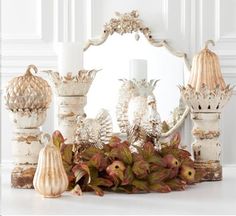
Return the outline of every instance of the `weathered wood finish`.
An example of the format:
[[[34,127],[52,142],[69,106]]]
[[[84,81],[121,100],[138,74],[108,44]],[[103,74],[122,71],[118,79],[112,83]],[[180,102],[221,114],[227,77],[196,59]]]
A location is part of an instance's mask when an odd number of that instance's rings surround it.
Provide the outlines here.
[[[80,115],[82,116],[85,115],[84,110],[84,108],[87,102],[87,97],[85,96],[77,96],[65,97],[59,96],[57,97],[58,107],[58,129],[63,135],[66,139],[65,144],[74,144],[75,140],[75,134],[77,126],[77,116]]]

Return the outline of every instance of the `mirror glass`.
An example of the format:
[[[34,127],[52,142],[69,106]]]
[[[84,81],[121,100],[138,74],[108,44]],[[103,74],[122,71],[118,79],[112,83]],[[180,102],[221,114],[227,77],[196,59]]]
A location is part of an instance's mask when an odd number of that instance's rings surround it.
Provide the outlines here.
[[[103,69],[98,72],[89,91],[85,111],[88,117],[94,117],[100,108],[104,108],[108,110],[112,116],[114,128],[114,132],[120,132],[116,120],[116,107],[118,99],[118,94],[121,83],[118,79],[129,79],[129,61],[132,59],[143,59],[147,60],[147,66],[148,80],[153,79],[157,79],[159,80],[153,94],[156,96],[157,108],[162,120],[170,122],[172,118],[172,114],[174,109],[179,106],[180,94],[178,87],[178,85],[184,85],[188,77],[189,72],[184,62],[184,59],[177,57],[172,54],[164,47],[156,47],[150,44],[143,34],[139,32],[139,40],[134,39],[136,33],[120,35],[114,32],[103,44],[96,46],[90,46],[84,53],[84,69]]]

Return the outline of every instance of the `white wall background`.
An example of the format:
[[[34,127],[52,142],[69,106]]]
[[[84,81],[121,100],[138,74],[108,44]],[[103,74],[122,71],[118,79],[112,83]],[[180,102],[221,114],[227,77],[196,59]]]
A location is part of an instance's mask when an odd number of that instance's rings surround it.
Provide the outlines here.
[[[7,80],[24,71],[27,65],[33,63],[41,69],[56,69],[56,55],[53,49],[53,42],[67,39],[77,41],[85,41],[86,39],[99,36],[102,30],[103,24],[113,17],[115,11],[124,12],[128,12],[134,9],[138,10],[141,18],[146,25],[150,26],[154,36],[158,39],[167,39],[171,45],[180,50],[186,52],[191,56],[201,48],[207,39],[213,39],[216,43],[215,51],[219,54],[223,75],[228,83],[236,84],[236,0],[177,0],[173,1],[167,0],[59,0],[1,0],[1,56],[1,98],[2,96],[2,89]],[[234,95],[224,110],[221,121],[223,150],[223,163],[232,165],[236,163],[236,91],[234,91]],[[11,135],[12,127],[6,110],[1,103],[1,158],[3,162],[7,162],[11,161]],[[53,105],[49,112],[47,121],[43,127],[44,130],[53,130],[54,114]],[[186,129],[185,134],[189,137],[191,131]]]

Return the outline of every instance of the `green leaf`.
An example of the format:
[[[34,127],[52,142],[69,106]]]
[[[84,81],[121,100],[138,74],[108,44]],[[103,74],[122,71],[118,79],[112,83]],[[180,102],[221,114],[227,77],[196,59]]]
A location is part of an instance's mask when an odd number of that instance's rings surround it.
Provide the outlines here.
[[[73,153],[72,151],[73,145],[69,145],[63,144],[61,146],[61,150],[62,160],[69,164],[69,165],[73,163]]]
[[[153,184],[161,182],[165,180],[169,177],[170,173],[170,170],[168,169],[162,169],[159,171],[154,172],[150,174],[149,174],[148,178],[148,182],[151,184]]]
[[[154,156],[155,151],[154,146],[151,142],[148,142],[144,144],[142,150],[142,154],[145,160],[147,160],[147,161]]]
[[[95,146],[91,146],[85,150],[82,154],[83,155],[81,155],[83,159],[88,160],[90,160],[94,155],[98,153],[102,153],[102,151],[98,148],[95,147]]]
[[[119,151],[119,159],[123,161],[125,163],[130,165],[130,163],[131,165],[133,161],[132,159],[132,155],[130,150],[128,146],[124,145],[121,145],[118,147]]]
[[[161,149],[161,155],[164,156],[169,155],[167,154],[172,154],[177,160],[181,161],[186,158],[191,157],[191,154],[187,151],[182,149],[174,148],[170,146],[168,146],[166,147]]]
[[[53,143],[59,150],[61,148],[61,144],[63,144],[65,140],[60,131],[56,130],[57,131],[54,131],[52,135]]]
[[[149,170],[149,163],[145,162],[147,161],[142,160],[134,162],[132,169],[133,173],[135,174],[137,178],[142,179],[148,176]]]
[[[149,192],[148,182],[147,184],[147,182],[142,180],[134,179],[132,182],[132,184],[134,187],[140,191],[144,191]]]
[[[95,191],[96,195],[101,196],[105,195],[104,194],[104,192],[100,187],[93,185],[90,184],[87,186],[91,188]]]
[[[118,146],[113,148],[110,153],[106,154],[109,155],[107,156],[113,159],[118,159],[123,162],[127,164],[132,164],[133,161],[132,154],[129,148],[126,144],[120,143]]]
[[[185,158],[185,160],[184,158],[181,164],[181,165],[185,165],[190,167],[194,167],[194,161],[190,158]]]
[[[118,192],[124,192],[129,194],[133,193],[133,186],[131,185],[123,185],[125,186],[113,187],[112,189],[113,191]]]
[[[78,182],[82,177],[87,175],[88,176],[88,180],[87,180],[86,184],[89,183],[90,183],[91,179],[90,171],[88,166],[84,163],[79,164],[75,165],[72,169],[72,173],[73,172],[76,179],[79,179],[75,181]]]
[[[127,167],[124,174],[124,178],[122,182],[122,185],[126,185],[131,184],[132,180],[133,182],[134,176],[132,171],[132,167],[131,166],[127,166]]]
[[[120,152],[118,148],[113,148],[109,154],[108,152],[108,157],[109,157],[113,159],[120,159],[120,153],[119,155]]]
[[[167,185],[163,183],[154,183],[156,184],[149,185],[149,189],[152,191],[157,192],[166,193],[171,191],[171,188]]]
[[[164,162],[162,157],[160,155],[156,154],[148,158],[147,162],[151,163],[155,163],[163,167],[167,166],[166,165],[165,162]]]
[[[179,191],[184,190],[186,186],[186,182],[180,179],[176,178],[174,179],[172,179],[165,182],[165,184],[167,184],[171,189],[171,190],[175,191]]]
[[[97,186],[101,186],[110,187],[114,184],[113,183],[111,180],[104,178],[99,177],[99,178],[92,179],[91,184],[92,185]]]
[[[119,137],[115,136],[111,137],[111,138],[108,144],[108,145],[113,148],[114,147],[119,147],[117,146],[121,143],[121,139]]]
[[[102,157],[101,153],[96,153],[96,154],[92,156],[92,157],[89,161],[88,163],[90,167],[91,166],[92,166],[96,168],[97,169],[99,169],[101,164],[102,158]]]

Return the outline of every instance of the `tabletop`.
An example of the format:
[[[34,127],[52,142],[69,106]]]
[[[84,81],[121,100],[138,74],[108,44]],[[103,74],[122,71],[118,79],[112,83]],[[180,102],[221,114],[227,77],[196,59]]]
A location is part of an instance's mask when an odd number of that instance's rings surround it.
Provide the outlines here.
[[[1,166],[1,215],[14,214],[48,214],[46,215],[53,214],[59,215],[66,214],[95,214],[99,215],[124,214],[236,214],[236,167],[223,167],[223,173],[224,177],[223,181],[213,182],[204,182],[186,187],[186,191],[179,191],[168,193],[125,194],[106,192],[103,197],[96,196],[94,193],[85,193],[81,196],[74,195],[69,192],[64,193],[60,198],[44,198],[32,189],[15,189],[10,187],[10,168]]]

